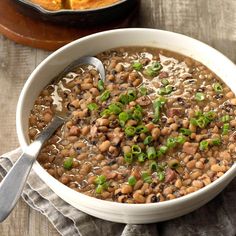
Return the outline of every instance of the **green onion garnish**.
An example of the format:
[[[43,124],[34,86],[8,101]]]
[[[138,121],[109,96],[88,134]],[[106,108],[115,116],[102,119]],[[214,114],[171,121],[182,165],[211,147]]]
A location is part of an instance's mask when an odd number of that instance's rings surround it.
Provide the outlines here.
[[[150,161],[151,160],[155,159],[157,154],[156,155],[156,151],[154,147],[148,147],[147,150],[147,157]]]
[[[110,113],[117,115],[122,112],[121,103],[113,103],[109,105],[108,108],[110,111]]]
[[[137,181],[135,177],[134,176],[130,176],[128,179],[128,183],[130,186],[134,186],[135,185]]]
[[[129,102],[134,101],[137,97],[136,91],[132,89],[130,89],[130,91],[129,89],[127,93],[128,97],[128,100]]]
[[[165,154],[168,150],[168,147],[164,145],[160,147],[159,150],[161,154]]]
[[[180,136],[176,137],[176,142],[180,144],[184,144],[186,140],[186,138],[182,135],[178,135]]]
[[[198,91],[195,95],[195,99],[198,101],[203,101],[205,99],[205,95],[203,93],[199,92]]]
[[[127,126],[125,129],[125,134],[130,137],[134,136],[136,132],[136,128],[132,126]]]
[[[125,153],[124,156],[125,161],[130,164],[132,163],[133,159],[133,154],[131,153]]]
[[[150,144],[153,140],[152,136],[148,136],[144,139],[144,143],[143,141],[144,145],[146,145]]]
[[[133,111],[133,113],[132,118],[139,121],[142,120],[142,112],[136,109]]]
[[[98,82],[98,86],[97,86],[99,91],[103,91],[104,89],[104,84],[103,80],[99,80]]]
[[[225,123],[230,121],[230,116],[228,115],[224,115],[221,119],[221,121]]]
[[[140,125],[136,127],[136,132],[137,134],[146,133],[148,132],[148,128],[147,127],[143,125]]]
[[[172,148],[175,147],[177,142],[175,138],[173,137],[169,137],[167,140],[166,145],[168,148]]]
[[[173,91],[173,87],[170,85],[165,86],[167,87],[162,87],[158,90],[158,94],[162,95],[166,95],[171,93]]]
[[[208,112],[203,113],[201,112],[196,112],[196,118],[191,118],[190,123],[201,128],[205,128],[208,124],[216,118],[216,113],[214,111],[210,111]]]
[[[152,181],[151,176],[146,172],[142,172],[142,177],[143,181],[147,183],[151,183]]]
[[[106,176],[102,175],[98,176],[97,175],[97,179],[96,177],[95,182],[97,185],[102,184],[106,182]]]
[[[121,126],[125,126],[126,121],[128,121],[130,117],[128,113],[126,112],[121,112],[119,115],[119,121],[121,125]]]
[[[158,75],[160,70],[162,69],[162,65],[158,62],[153,62],[151,66],[148,66],[146,70],[145,69],[145,74],[146,74],[151,77],[154,77]]]
[[[136,61],[138,62],[134,62],[132,65],[133,69],[137,70],[138,71],[142,70],[143,66],[140,62]]]
[[[221,83],[214,83],[212,86],[214,90],[216,93],[220,93],[223,92],[223,89],[221,85],[219,84]]]
[[[95,184],[97,185],[96,189],[96,193],[99,194],[100,194],[104,191],[102,190],[106,190],[108,187],[108,183],[106,181],[106,177],[103,175],[98,176],[95,180]]]
[[[165,173],[163,172],[158,172],[157,174],[159,181],[163,181],[165,178]]]
[[[139,145],[134,145],[131,147],[132,153],[132,154],[136,156],[137,155],[141,154],[141,149]]]
[[[202,151],[206,150],[207,148],[208,150],[208,145],[209,145],[208,141],[204,140],[200,142],[199,150],[200,149]]]
[[[107,90],[105,91],[101,94],[100,98],[102,102],[106,101],[110,96],[110,91]]]
[[[71,158],[67,158],[63,163],[64,168],[68,170],[70,170],[72,168],[73,162],[73,158],[69,157]]]
[[[99,114],[102,116],[107,116],[111,114],[111,113],[109,109],[105,109]]]
[[[216,145],[216,146],[221,144],[221,140],[218,138],[212,140],[212,145]]]
[[[161,110],[166,102],[166,99],[162,97],[157,98],[154,102],[153,102],[154,114],[153,122],[156,123],[158,122],[160,118]]]
[[[170,82],[166,79],[162,79],[161,82],[164,86],[167,86],[169,83]]]
[[[142,96],[143,94],[143,96],[146,95],[147,95],[148,89],[145,87],[141,87],[139,90]]]
[[[230,127],[229,123],[225,123],[223,126],[222,131],[222,135],[227,135],[229,131]]]
[[[184,135],[188,136],[191,135],[192,132],[188,129],[184,128],[180,128],[180,132]]]
[[[119,100],[121,103],[125,105],[129,103],[129,98],[127,94],[122,94],[121,96],[120,94]]]
[[[140,153],[138,156],[138,161],[140,162],[144,162],[146,158],[146,154],[144,153]]]
[[[151,162],[150,167],[149,167],[151,171],[157,171],[158,170],[158,166],[156,161],[152,161],[154,162]]]
[[[91,103],[87,105],[87,108],[91,111],[93,111],[98,109],[98,105],[95,103]]]

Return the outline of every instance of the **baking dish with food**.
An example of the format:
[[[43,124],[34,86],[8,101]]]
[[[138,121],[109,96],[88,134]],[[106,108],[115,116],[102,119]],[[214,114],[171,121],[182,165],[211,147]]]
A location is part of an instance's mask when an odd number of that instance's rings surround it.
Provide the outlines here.
[[[28,15],[31,17],[60,24],[61,23],[76,26],[80,28],[86,28],[89,26],[108,25],[115,21],[115,22],[121,20],[122,18],[129,17],[132,13],[138,7],[139,0],[120,0],[110,4],[104,5],[100,7],[83,9],[61,9],[49,10],[44,8],[40,5],[33,2],[29,0],[14,0],[17,4],[20,11],[26,15]],[[45,3],[47,1],[41,1]]]
[[[149,29],[123,29],[105,32],[89,36],[74,42],[58,50],[41,63],[31,75],[22,91],[17,108],[17,131],[20,143],[23,149],[27,144],[29,139],[27,134],[29,113],[33,106],[34,101],[40,92],[60,70],[74,60],[79,56],[88,55],[94,55],[113,48],[129,46],[133,46],[154,47],[163,48],[180,53],[186,56],[189,56],[201,62],[215,73],[235,92],[235,88],[232,79],[232,74],[235,73],[235,65],[220,53],[206,45],[200,42],[185,36],[169,32]],[[63,185],[58,181],[52,177],[37,163],[33,167],[36,172],[59,196],[72,205],[81,210],[95,216],[105,219],[118,222],[135,223],[147,223],[161,221],[185,214],[199,207],[211,199],[223,189],[235,176],[235,164],[223,175],[212,183],[201,189],[195,192],[182,197],[164,202],[141,204],[131,204],[110,202],[92,198],[77,192]],[[96,47],[93,43],[96,42]],[[90,44],[90,47],[85,46]]]

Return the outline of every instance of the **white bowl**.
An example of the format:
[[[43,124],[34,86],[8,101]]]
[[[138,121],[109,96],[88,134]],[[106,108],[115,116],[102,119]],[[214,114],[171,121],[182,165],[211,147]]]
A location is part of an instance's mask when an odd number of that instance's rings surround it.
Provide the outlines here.
[[[50,81],[56,75],[65,67],[80,56],[89,55],[94,55],[108,49],[123,46],[146,46],[157,47],[171,50],[191,57],[201,62],[214,72],[236,93],[236,84],[233,77],[236,73],[236,67],[232,62],[219,52],[203,43],[183,35],[171,32],[152,29],[120,29],[99,33],[79,39],[61,48],[53,53],[41,63],[33,72],[28,79],[21,92],[17,107],[17,114],[16,118],[17,132],[20,144],[23,150],[29,144],[28,135],[28,118],[36,98],[40,92]],[[75,191],[64,185],[51,176],[36,162],[33,167],[34,170],[38,175],[57,195],[76,208],[91,215],[107,220],[117,222],[139,224],[157,222],[166,220],[186,214],[200,207],[209,201],[225,188],[230,181],[236,176],[236,163],[221,177],[209,185],[191,194],[175,199],[159,203],[141,204],[126,204],[101,200],[84,195]]]

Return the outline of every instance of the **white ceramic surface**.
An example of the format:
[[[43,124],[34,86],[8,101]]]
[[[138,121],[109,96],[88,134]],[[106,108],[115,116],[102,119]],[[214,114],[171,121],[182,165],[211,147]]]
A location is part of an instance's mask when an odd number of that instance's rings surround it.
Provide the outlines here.
[[[236,94],[236,85],[235,81],[236,71],[236,67],[232,62],[219,52],[203,43],[183,35],[165,31],[150,29],[120,29],[100,33],[85,37],[75,41],[61,48],[53,53],[40,64],[33,72],[28,79],[22,91],[18,102],[16,122],[17,126],[17,132],[20,144],[23,150],[27,146],[28,142],[27,132],[28,126],[28,116],[35,100],[39,93],[49,82],[53,77],[74,60],[81,56],[88,55],[94,55],[108,49],[123,46],[147,46],[163,48],[175,51],[200,61],[222,78],[231,88]],[[214,182],[200,190],[183,197],[159,203],[143,204],[124,204],[96,199],[79,193],[62,184],[51,176],[36,162],[32,168],[44,182],[59,196],[74,207],[94,216],[111,221],[126,223],[133,223],[137,224],[163,221],[186,214],[198,208],[210,200],[226,187],[229,182],[236,176],[236,163],[221,177]]]

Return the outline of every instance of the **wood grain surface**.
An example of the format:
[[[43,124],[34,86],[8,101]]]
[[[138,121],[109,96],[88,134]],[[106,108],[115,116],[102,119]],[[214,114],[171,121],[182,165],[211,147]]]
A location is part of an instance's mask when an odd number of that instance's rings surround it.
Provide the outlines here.
[[[168,30],[188,35],[209,44],[223,53],[236,63],[236,0],[142,0],[140,10],[131,26],[138,27],[144,27]],[[14,43],[0,35],[0,86],[1,90],[0,97],[0,154],[4,153],[17,147],[18,143],[15,126],[15,111],[18,97],[21,89],[28,76],[36,66],[45,58],[49,55],[49,52],[20,45]],[[29,208],[21,199],[10,216],[4,223],[0,224],[0,236],[49,236],[59,235],[46,218],[39,213]]]

